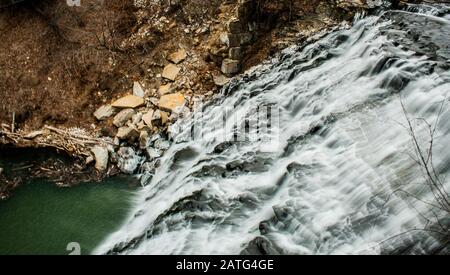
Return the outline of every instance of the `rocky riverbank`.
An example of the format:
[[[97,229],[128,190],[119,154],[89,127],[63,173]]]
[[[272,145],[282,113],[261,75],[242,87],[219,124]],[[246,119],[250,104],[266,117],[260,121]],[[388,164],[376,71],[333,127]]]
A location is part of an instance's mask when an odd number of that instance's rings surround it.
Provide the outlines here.
[[[179,119],[187,116],[202,102],[207,102],[232,78],[292,44],[297,44],[320,32],[325,31],[346,21],[350,23],[355,13],[383,5],[383,1],[343,0],[297,0],[285,1],[227,0],[199,1],[195,0],[155,1],[85,1],[81,7],[69,7],[62,1],[24,2],[0,11],[0,29],[3,33],[0,47],[12,49],[0,52],[0,67],[6,72],[0,75],[0,93],[4,99],[0,114],[1,127],[0,143],[20,147],[50,147],[66,152],[79,161],[83,168],[94,167],[102,176],[119,172],[132,174],[141,169],[148,177],[158,164],[158,159],[169,146],[168,137],[170,126]],[[144,158],[146,162],[141,168]]]

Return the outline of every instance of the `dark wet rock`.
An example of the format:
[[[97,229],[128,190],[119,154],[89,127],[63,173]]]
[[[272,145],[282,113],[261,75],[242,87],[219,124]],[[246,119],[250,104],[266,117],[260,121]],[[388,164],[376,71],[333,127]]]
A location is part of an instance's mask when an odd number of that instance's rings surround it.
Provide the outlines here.
[[[270,240],[264,237],[258,236],[260,237],[257,237],[249,243],[247,247],[241,252],[241,255],[281,255],[280,251],[276,248]]]

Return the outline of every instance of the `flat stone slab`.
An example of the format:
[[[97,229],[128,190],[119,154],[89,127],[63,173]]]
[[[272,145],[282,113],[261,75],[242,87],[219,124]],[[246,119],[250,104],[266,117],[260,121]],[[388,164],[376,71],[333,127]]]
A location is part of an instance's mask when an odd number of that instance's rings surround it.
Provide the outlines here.
[[[173,112],[177,107],[185,105],[186,101],[183,94],[179,93],[174,93],[176,94],[171,94],[165,95],[160,98],[159,107],[160,109],[164,111]]]
[[[119,99],[112,104],[112,107],[121,108],[136,108],[144,105],[145,103],[144,99],[141,97],[133,95],[129,95]]]
[[[176,77],[177,77],[181,69],[177,66],[173,64],[170,64],[166,66],[163,71],[162,77],[172,81],[175,81]]]

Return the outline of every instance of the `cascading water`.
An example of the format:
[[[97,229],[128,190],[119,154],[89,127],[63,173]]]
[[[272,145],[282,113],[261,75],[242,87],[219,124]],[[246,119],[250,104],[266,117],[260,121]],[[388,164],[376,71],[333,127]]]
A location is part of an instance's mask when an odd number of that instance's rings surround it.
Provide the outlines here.
[[[214,104],[207,106],[192,119],[180,123],[181,130],[161,161],[160,167],[136,200],[135,210],[119,231],[110,235],[95,253],[154,254],[228,254],[251,253],[314,254],[387,253],[431,253],[441,244],[439,237],[425,231],[390,242],[385,241],[399,234],[426,227],[429,217],[445,217],[446,213],[432,208],[433,194],[427,186],[421,168],[414,160],[414,149],[410,134],[404,126],[407,122],[401,101],[413,123],[419,143],[428,146],[428,133],[414,117],[431,124],[438,121],[434,141],[434,167],[442,179],[450,173],[450,154],[447,149],[450,144],[450,107],[446,103],[450,89],[450,15],[448,5],[435,6],[413,6],[404,11],[391,11],[357,20],[352,27],[337,30],[303,48],[290,48],[268,64],[255,69],[223,90],[224,96]],[[260,109],[269,109],[268,116],[261,116]],[[247,133],[245,140],[235,140],[243,132]],[[195,127],[202,129],[191,138]],[[262,123],[267,128],[249,126]]]

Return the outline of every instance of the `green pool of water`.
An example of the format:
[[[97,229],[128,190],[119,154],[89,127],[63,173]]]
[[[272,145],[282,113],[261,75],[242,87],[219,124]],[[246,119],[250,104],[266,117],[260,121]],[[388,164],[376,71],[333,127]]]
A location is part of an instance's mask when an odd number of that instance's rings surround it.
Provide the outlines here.
[[[120,226],[129,210],[134,191],[129,188],[125,178],[113,178],[100,183],[84,184],[71,188],[59,188],[49,182],[35,181],[18,188],[9,200],[0,202],[0,254],[69,254],[74,251],[68,249],[68,244],[74,242],[80,244],[81,254],[88,254],[109,234]]]

